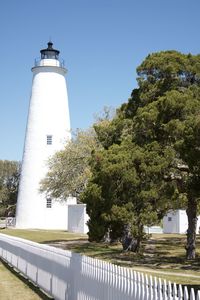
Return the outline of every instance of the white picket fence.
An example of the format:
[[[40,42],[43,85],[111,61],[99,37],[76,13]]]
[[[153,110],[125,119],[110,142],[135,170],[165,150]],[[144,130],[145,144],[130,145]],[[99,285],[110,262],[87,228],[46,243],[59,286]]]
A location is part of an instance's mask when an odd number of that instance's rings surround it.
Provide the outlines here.
[[[130,269],[121,267],[99,260],[84,256],[68,251],[36,243],[19,238],[9,236],[0,233],[0,257],[50,295],[56,299],[67,300],[160,300],[170,300],[174,299],[191,300],[200,300],[200,291],[195,295],[193,288],[188,294],[188,289],[179,285],[149,276],[143,274]]]

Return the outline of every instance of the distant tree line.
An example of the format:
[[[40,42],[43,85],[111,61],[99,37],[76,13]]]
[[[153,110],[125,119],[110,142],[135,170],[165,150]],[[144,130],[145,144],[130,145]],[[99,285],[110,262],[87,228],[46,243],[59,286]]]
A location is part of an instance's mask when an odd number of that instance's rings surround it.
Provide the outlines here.
[[[17,199],[18,189],[19,183],[20,167],[20,163],[16,161],[0,160],[0,217],[2,217],[15,216],[15,212]]]
[[[183,54],[176,51],[163,51],[156,53],[150,54],[137,69],[138,80],[138,87],[132,91],[131,97],[117,110],[116,115],[109,119],[109,113],[98,120],[89,132],[79,132],[63,151],[56,154],[49,162],[50,170],[42,184],[42,190],[57,198],[66,197],[69,193],[78,196],[81,201],[87,204],[87,211],[90,217],[88,224],[90,241],[101,241],[107,239],[112,242],[117,240],[122,242],[124,250],[139,251],[141,242],[145,237],[144,225],[150,226],[159,222],[169,209],[183,208],[187,211],[188,221],[186,252],[187,259],[195,259],[197,217],[200,201],[200,60],[200,55]]]

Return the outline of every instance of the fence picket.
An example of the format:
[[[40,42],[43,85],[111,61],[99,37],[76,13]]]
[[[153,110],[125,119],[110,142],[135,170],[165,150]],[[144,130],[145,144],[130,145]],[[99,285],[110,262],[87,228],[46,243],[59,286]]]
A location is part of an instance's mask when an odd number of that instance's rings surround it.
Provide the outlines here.
[[[177,300],[177,286],[175,282],[173,285],[173,300]]]
[[[148,287],[149,279],[147,274],[145,274],[144,281],[144,300],[148,300],[148,293],[149,285]]]
[[[158,300],[158,292],[157,288],[158,288],[157,278],[155,277],[154,276],[153,285],[153,298],[154,300]]]
[[[151,275],[149,278],[149,299],[147,300],[153,300],[153,279]]]
[[[162,288],[163,298],[161,299],[165,300],[168,300],[167,293],[167,285],[166,280],[163,280]]]
[[[142,272],[140,275],[140,298],[138,299],[143,300],[144,294],[144,275]]]
[[[115,266],[115,272],[116,270],[115,275],[116,273],[115,280],[115,299],[118,300],[119,300],[119,294],[121,294],[117,292],[117,291],[121,292],[123,287],[122,284],[123,286],[122,279],[122,268],[118,266]]]
[[[137,292],[137,276],[136,271],[133,271],[133,300],[136,300]]]
[[[168,286],[167,290],[168,298],[169,300],[173,299],[172,289],[172,285],[170,281],[169,280],[167,286]]]
[[[115,274],[115,266],[113,265],[111,265],[112,274],[111,285],[111,294],[112,292],[111,297],[111,298],[109,299],[114,300],[115,297],[114,290]]]
[[[183,290],[181,285],[179,283],[178,294],[178,299],[181,300],[183,299]]]
[[[124,294],[126,295],[130,295],[130,273],[128,268],[123,268],[124,272],[123,276],[124,275],[123,279],[124,281]]]
[[[196,300],[200,300],[200,291],[198,291],[197,294]]]
[[[190,295],[190,300],[195,300],[195,295],[194,290],[195,289],[191,288]]]
[[[162,281],[159,277],[158,282],[158,299],[161,300],[163,299],[162,290]]]
[[[187,287],[185,285],[184,290],[184,300],[189,300],[189,295]]]
[[[133,270],[130,269],[130,299],[134,299],[134,275]]]
[[[149,298],[149,290],[147,284],[145,287],[145,296],[144,300],[148,300]]]
[[[136,300],[139,300],[140,298],[140,288],[141,290],[140,281],[140,273],[138,272],[136,272],[136,283],[137,287]]]

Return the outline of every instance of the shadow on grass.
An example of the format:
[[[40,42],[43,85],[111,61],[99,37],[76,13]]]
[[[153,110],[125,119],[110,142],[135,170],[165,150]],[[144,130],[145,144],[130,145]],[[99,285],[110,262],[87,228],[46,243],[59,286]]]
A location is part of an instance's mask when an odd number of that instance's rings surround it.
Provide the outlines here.
[[[66,243],[64,244],[75,243],[87,243],[88,241],[88,239],[84,238],[79,238],[75,239],[62,239],[54,240],[56,239],[52,240],[42,241],[41,244],[53,244],[51,245],[56,244],[61,244]]]
[[[180,239],[172,239],[174,240],[163,241],[159,240],[159,243],[155,241],[146,242],[142,253],[124,252],[120,244],[113,246],[100,243],[91,243],[86,241],[82,243],[75,241],[71,241],[71,243],[64,243],[62,246],[63,249],[69,250],[89,256],[95,258],[106,260],[119,265],[132,267],[137,266],[144,267],[148,267],[152,269],[158,269],[162,270],[167,269],[185,271],[183,270],[195,271],[199,271],[200,267],[200,258],[197,254],[196,260],[192,261],[186,260],[184,251],[181,253],[173,253],[176,249],[176,247],[185,249],[184,248],[183,240],[180,243]],[[155,244],[155,248],[150,246]]]
[[[38,295],[41,299],[46,300],[53,300],[54,298],[45,294],[40,288],[34,285],[31,281],[26,278],[20,273],[17,271],[3,260],[1,259],[0,258],[0,262],[13,274],[20,280],[25,284]]]

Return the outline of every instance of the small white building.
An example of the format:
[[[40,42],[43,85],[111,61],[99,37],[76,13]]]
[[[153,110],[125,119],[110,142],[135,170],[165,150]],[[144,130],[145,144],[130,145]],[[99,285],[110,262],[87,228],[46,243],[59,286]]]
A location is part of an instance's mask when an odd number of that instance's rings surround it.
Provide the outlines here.
[[[43,222],[41,222],[39,227],[40,229],[57,230],[68,230],[69,221],[68,218],[68,209],[71,204],[72,204],[76,205],[77,201],[75,197],[68,197],[67,200],[57,200],[49,198],[49,201],[47,197],[47,204],[43,209]]]
[[[86,212],[86,204],[75,204],[77,205],[70,204],[72,205],[68,205],[68,231],[71,232],[82,233],[86,234],[89,230],[88,229],[87,222],[89,219],[89,217],[87,213]]]
[[[180,210],[170,211],[169,211],[165,217],[163,219],[163,233],[169,233],[182,234],[186,234],[188,227],[188,220],[187,215],[185,210],[179,209]],[[198,216],[197,227],[197,228],[196,232],[199,233],[200,223],[200,216]]]

